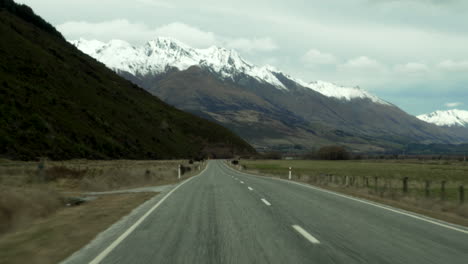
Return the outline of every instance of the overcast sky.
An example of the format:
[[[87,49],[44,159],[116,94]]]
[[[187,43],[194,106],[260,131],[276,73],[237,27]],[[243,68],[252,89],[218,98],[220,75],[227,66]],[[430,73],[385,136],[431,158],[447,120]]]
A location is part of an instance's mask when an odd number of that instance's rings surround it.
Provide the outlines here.
[[[208,0],[21,0],[19,2],[30,5],[37,13],[57,27],[67,39],[87,38],[100,40],[121,39],[137,45],[159,36],[174,37],[194,47],[201,48],[217,45],[235,49],[248,60],[259,65],[268,64],[305,81],[322,80],[344,85],[359,86],[395,104],[411,114],[419,114],[440,110],[457,108],[468,110],[468,0],[326,0],[238,0],[232,1]]]

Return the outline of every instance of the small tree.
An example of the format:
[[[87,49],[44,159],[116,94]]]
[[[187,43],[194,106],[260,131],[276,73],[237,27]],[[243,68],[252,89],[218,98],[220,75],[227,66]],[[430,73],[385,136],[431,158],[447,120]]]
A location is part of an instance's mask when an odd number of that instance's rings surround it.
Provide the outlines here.
[[[319,158],[323,160],[346,160],[350,159],[350,155],[348,151],[343,147],[339,146],[327,146],[319,149],[318,154]]]
[[[271,152],[267,152],[262,154],[262,158],[267,159],[278,160],[282,158],[282,154],[278,152],[272,151]]]

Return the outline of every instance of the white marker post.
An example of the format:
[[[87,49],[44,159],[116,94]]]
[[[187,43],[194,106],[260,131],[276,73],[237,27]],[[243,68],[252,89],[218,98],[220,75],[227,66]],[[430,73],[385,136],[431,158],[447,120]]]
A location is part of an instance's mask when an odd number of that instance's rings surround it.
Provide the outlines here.
[[[181,175],[181,166],[179,163],[178,168],[178,178],[180,181]]]
[[[293,167],[289,167],[289,180],[291,180],[292,176],[292,170],[291,172],[292,168]]]

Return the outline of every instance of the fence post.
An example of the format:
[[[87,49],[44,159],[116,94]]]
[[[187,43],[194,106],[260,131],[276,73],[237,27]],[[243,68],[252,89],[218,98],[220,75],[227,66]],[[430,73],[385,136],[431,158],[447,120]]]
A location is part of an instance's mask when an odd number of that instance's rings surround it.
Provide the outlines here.
[[[445,194],[445,187],[446,181],[442,181],[441,184],[441,200],[445,200],[446,195]]]
[[[464,190],[464,186],[462,185],[460,186],[459,187],[459,198],[460,204],[463,204],[465,199]]]
[[[405,195],[408,191],[408,177],[404,177],[403,180],[403,192]]]
[[[378,191],[378,178],[376,175],[374,178],[375,182],[375,186],[373,187],[375,187],[375,191]]]
[[[425,196],[428,197],[430,196],[430,182],[431,181],[427,180],[425,182]]]
[[[181,164],[179,164],[178,167],[178,178],[180,181],[181,175]]]
[[[347,176],[345,176],[345,186],[348,187],[349,185],[349,177]]]

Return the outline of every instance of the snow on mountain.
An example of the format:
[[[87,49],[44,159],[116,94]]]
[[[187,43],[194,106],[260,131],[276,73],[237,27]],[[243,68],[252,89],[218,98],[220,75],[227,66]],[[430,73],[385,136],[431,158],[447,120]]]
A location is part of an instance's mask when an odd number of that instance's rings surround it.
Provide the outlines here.
[[[448,126],[450,127],[455,126],[468,127],[468,111],[462,110],[455,109],[451,110],[441,111],[440,110],[429,114],[425,114],[417,116],[420,120],[440,126]]]
[[[244,74],[262,82],[270,84],[279,89],[287,91],[287,87],[276,77],[278,73],[306,88],[309,88],[326,96],[349,101],[353,99],[369,99],[376,103],[389,104],[381,99],[358,87],[345,87],[322,81],[307,83],[283,73],[270,66],[258,67],[243,59],[236,51],[214,46],[204,49],[196,49],[174,39],[165,37],[159,37],[139,47],[133,46],[126,42],[119,40],[112,40],[106,43],[95,40],[88,40],[82,39],[70,42],[75,46],[89,55],[100,61],[110,68],[117,71],[125,71],[137,76],[151,74],[155,75],[163,73],[172,68],[176,68],[181,71],[196,65],[207,68],[216,73],[223,78],[234,80],[237,75]]]

